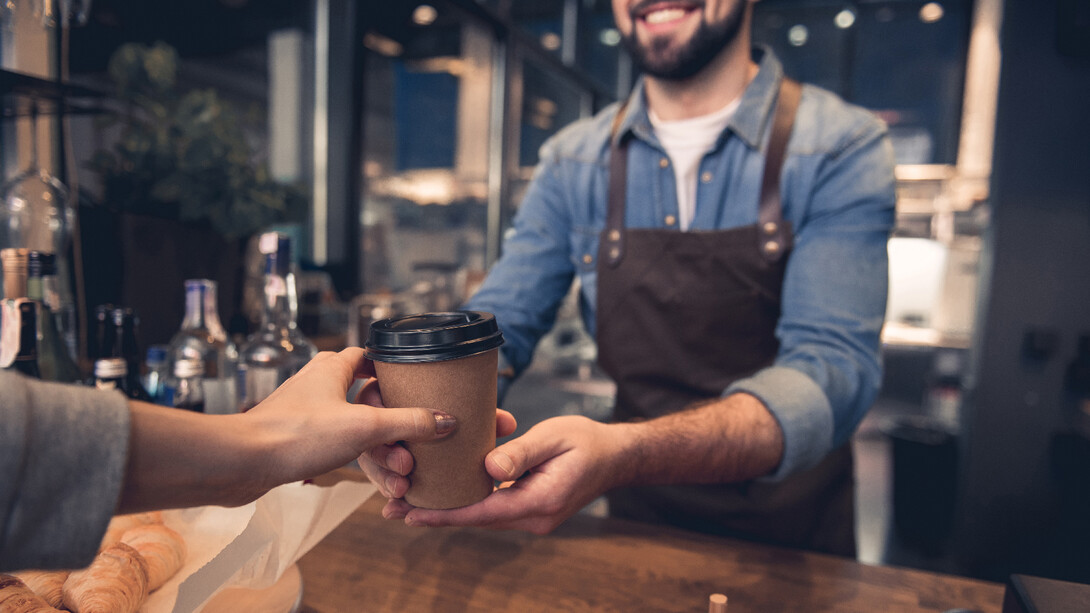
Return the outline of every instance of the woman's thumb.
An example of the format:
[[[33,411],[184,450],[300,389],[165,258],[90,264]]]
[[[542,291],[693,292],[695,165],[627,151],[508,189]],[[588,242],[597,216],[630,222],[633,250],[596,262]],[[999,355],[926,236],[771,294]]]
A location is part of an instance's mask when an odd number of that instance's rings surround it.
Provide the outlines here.
[[[445,412],[421,408],[395,408],[380,410],[380,418],[373,433],[375,437],[386,443],[398,441],[425,441],[443,437],[448,435],[456,429],[457,421],[455,417]]]

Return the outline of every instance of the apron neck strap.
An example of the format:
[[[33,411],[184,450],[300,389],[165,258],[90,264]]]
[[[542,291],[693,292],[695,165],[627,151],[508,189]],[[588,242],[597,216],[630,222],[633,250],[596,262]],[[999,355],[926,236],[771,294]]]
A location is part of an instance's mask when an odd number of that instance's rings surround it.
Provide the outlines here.
[[[789,139],[801,97],[801,87],[799,83],[786,77],[781,80],[780,90],[773,118],[773,125],[767,148],[761,186],[761,194],[758,213],[760,251],[766,260],[774,262],[782,257],[790,239],[788,231],[782,215],[782,204],[780,190],[780,177]]]
[[[611,144],[606,227],[605,239],[607,243],[606,258],[609,265],[615,268],[624,256],[624,234],[627,164],[628,138],[618,135],[619,129],[627,108],[627,100],[620,106],[612,123],[610,142]]]
[[[766,154],[761,186],[758,220],[760,243],[757,247],[767,260],[775,262],[782,257],[790,240],[789,230],[783,220],[780,193],[780,175],[801,94],[800,83],[784,77],[781,83]],[[617,135],[627,107],[627,101],[620,106],[612,123],[607,212],[605,239],[606,243],[606,263],[613,267],[617,266],[624,257],[624,224],[625,220],[628,135]]]

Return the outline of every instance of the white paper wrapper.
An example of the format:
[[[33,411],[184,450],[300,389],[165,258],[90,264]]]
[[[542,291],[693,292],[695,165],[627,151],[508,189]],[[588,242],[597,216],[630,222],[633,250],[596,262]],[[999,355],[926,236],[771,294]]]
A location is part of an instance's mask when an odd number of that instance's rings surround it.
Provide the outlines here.
[[[346,480],[327,486],[298,483],[287,484],[274,489],[253,503],[238,508],[204,507],[164,512],[164,522],[184,536],[187,546],[187,560],[181,570],[168,582],[151,594],[140,611],[144,613],[191,613],[200,610],[215,594],[232,587],[258,589],[272,586],[285,571],[378,490],[370,483]]]

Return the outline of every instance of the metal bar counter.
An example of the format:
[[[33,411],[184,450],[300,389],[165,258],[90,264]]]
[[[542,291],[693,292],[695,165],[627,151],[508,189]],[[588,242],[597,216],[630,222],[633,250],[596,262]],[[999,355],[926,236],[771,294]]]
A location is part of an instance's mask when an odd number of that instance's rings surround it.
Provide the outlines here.
[[[1005,588],[1000,584],[909,569],[864,565],[848,559],[703,535],[655,525],[577,515],[548,536],[464,528],[414,528],[381,517],[382,499],[375,495],[298,562],[303,576],[303,613],[363,611],[522,612],[547,611],[708,611],[708,597],[715,592],[729,596],[729,613],[787,611],[886,612],[940,612],[956,609],[1000,613]]]

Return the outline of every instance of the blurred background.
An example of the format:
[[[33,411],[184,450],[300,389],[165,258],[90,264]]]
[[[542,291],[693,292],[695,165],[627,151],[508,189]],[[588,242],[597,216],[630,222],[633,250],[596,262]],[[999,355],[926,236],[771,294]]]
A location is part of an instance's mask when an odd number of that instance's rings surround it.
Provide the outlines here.
[[[37,163],[62,185],[40,240],[57,246],[64,291],[87,330],[87,313],[100,303],[126,304],[137,311],[143,345],[167,343],[185,314],[183,279],[203,277],[219,282],[218,310],[230,334],[243,337],[257,325],[262,269],[255,236],[272,228],[294,238],[301,330],[322,349],[363,343],[369,321],[401,313],[454,308],[474,290],[497,257],[544,141],[567,124],[626,96],[636,76],[604,0],[382,2],[366,0],[195,0],[180,4],[131,0],[12,0],[0,7],[3,112],[0,165],[6,180]],[[789,76],[824,87],[878,114],[890,127],[898,164],[897,228],[889,246],[891,279],[884,347],[886,378],[884,393],[856,435],[860,560],[913,566],[1003,581],[1012,571],[1090,583],[1090,328],[1090,126],[1083,110],[1090,91],[1090,7],[1077,0],[812,1],[764,0],[755,4],[754,37],[779,55]],[[572,299],[506,402],[527,427],[556,409],[605,419],[613,388],[595,367],[595,352]],[[163,147],[164,134],[185,135],[185,151]]]

